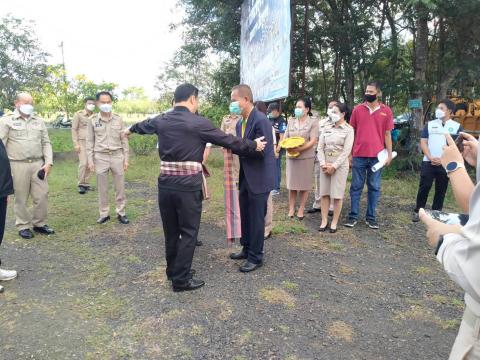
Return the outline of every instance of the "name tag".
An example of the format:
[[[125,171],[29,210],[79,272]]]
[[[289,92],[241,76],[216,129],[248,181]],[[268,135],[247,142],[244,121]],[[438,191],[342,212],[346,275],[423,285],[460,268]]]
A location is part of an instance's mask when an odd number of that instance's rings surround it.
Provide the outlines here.
[[[16,121],[12,123],[12,129],[17,130],[25,130],[26,127],[24,122],[18,121]]]

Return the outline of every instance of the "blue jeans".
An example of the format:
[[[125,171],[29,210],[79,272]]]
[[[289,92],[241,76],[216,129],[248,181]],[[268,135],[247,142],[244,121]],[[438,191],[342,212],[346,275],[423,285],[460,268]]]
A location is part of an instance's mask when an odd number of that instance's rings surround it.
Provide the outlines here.
[[[282,159],[284,152],[283,148],[279,153],[279,157],[276,160],[276,165],[275,184],[275,190],[280,191],[280,187],[282,175]]]
[[[360,207],[360,201],[363,189],[366,181],[368,190],[368,203],[367,207],[366,220],[376,221],[376,208],[380,195],[382,169],[376,172],[372,172],[371,167],[378,162],[378,158],[354,157],[352,163],[352,180],[350,189],[351,205],[351,210],[348,218],[358,220]]]

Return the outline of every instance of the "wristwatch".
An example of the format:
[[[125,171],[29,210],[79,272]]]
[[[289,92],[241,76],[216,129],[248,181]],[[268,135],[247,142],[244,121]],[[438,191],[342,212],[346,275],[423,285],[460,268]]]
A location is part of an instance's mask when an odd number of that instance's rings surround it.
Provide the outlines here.
[[[447,173],[448,174],[453,172],[461,168],[465,168],[464,164],[455,161],[451,161],[453,162],[449,162],[446,166],[445,169]]]

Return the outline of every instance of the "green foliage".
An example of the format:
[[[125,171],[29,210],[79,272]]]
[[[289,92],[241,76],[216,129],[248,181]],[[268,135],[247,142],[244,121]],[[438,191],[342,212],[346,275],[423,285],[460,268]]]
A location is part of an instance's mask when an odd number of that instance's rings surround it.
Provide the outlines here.
[[[157,136],[152,136],[144,135],[144,136],[133,134],[129,139],[129,145],[130,149],[137,155],[144,156],[149,155],[156,149],[157,141]]]
[[[70,152],[74,151],[72,138],[71,135],[71,131],[68,129],[50,129],[48,131],[51,144],[52,144],[53,152]]]
[[[117,85],[113,83],[104,82],[97,84],[90,80],[84,75],[77,75],[72,80],[68,80],[64,69],[62,65],[52,65],[47,67],[46,72],[46,82],[37,90],[32,93],[36,104],[36,111],[44,116],[48,117],[58,112],[67,113],[71,118],[76,111],[84,108],[84,99],[87,97],[94,97],[97,92],[104,90],[109,91],[113,93]]]
[[[23,91],[32,91],[41,87],[45,80],[47,53],[42,50],[33,30],[32,24],[11,16],[0,18],[0,109],[12,108],[16,93]]]
[[[203,116],[210,120],[215,125],[218,127],[220,126],[223,118],[229,112],[228,107],[229,106],[225,103],[217,105],[213,104],[208,104],[200,108],[199,113]]]

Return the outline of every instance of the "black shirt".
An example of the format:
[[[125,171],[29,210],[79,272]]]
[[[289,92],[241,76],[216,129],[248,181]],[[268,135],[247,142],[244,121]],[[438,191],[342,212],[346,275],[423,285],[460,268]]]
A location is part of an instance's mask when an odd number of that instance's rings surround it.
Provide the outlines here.
[[[13,182],[11,174],[11,170],[9,161],[6,150],[2,141],[0,139],[0,198],[4,198],[13,193]]]
[[[213,125],[208,119],[190,112],[186,107],[176,106],[173,110],[148,120],[132,125],[129,131],[141,134],[157,134],[160,160],[170,162],[183,162],[187,161],[202,162],[206,143],[210,143],[231,149],[235,153],[239,155],[247,155],[256,150],[256,142],[248,139],[243,139],[224,133]],[[200,174],[185,176],[160,175],[158,181],[159,188],[183,191],[194,191],[201,190],[202,182],[202,175]]]
[[[278,144],[280,140],[280,134],[284,134],[286,130],[287,126],[287,122],[283,116],[279,116],[279,117],[270,119],[273,128],[274,128],[276,139],[276,143]]]

